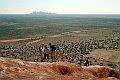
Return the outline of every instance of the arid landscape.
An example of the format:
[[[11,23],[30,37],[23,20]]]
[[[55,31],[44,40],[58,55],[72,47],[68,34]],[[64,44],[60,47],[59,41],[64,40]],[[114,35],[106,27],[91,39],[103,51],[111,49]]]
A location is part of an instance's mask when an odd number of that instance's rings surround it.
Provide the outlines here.
[[[102,15],[95,16],[93,15],[59,15],[55,14],[54,16],[46,15],[37,15],[30,14],[26,15],[0,15],[0,24],[1,22],[0,29],[0,80],[119,80],[120,78],[120,23],[119,25],[120,20],[119,15],[108,15],[110,16]],[[56,46],[55,55],[56,57],[55,62],[52,61],[51,54],[48,54],[49,58],[50,59],[45,59],[43,60],[42,54],[40,50],[41,45],[44,44],[48,46],[49,42],[50,43]],[[61,52],[65,52],[64,53],[61,58]],[[24,19],[23,21],[23,17],[25,17]]]

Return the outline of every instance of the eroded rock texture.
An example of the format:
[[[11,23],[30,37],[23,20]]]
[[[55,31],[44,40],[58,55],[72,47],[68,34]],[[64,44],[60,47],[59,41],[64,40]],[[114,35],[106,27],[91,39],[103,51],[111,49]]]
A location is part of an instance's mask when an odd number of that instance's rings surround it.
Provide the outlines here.
[[[120,80],[120,73],[116,71],[106,67],[94,66],[87,67],[83,67],[77,64],[72,63],[58,62],[53,63],[45,62],[26,62],[21,60],[15,59],[4,58],[0,57],[0,80]]]

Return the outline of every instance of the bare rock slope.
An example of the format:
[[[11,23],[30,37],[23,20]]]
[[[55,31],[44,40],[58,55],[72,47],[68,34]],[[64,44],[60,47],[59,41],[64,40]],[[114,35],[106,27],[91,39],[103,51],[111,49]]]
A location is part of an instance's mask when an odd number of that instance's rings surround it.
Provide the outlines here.
[[[16,59],[4,58],[0,57],[0,80],[120,80],[120,73],[111,69],[106,67],[94,66],[87,67],[83,67],[77,64],[72,63],[60,62],[51,63],[47,62],[27,62],[20,60]]]

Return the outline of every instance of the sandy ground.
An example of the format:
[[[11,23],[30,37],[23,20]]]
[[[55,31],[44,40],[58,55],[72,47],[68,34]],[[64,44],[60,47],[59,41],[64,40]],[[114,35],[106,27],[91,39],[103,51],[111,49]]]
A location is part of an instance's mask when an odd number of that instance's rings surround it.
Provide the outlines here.
[[[19,41],[30,40],[32,38],[26,38],[22,39],[16,39],[4,40],[0,40],[1,43],[10,42],[15,42]]]
[[[118,50],[119,51],[112,50],[98,49],[95,50],[89,54],[85,56],[90,56],[95,58],[98,59],[106,61],[115,62],[120,62],[120,51]]]

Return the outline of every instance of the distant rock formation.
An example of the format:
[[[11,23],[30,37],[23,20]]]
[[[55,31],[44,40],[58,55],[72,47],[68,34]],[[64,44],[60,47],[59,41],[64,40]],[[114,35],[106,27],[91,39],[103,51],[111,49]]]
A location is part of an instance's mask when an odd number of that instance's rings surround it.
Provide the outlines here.
[[[17,59],[4,58],[0,57],[0,80],[120,80],[120,73],[116,71],[106,67],[95,66],[91,67],[81,67],[80,65],[72,63],[62,62],[55,62],[51,63],[47,62],[27,62]]]
[[[40,12],[35,11],[29,14],[34,15],[52,15],[57,13],[52,13],[39,11]]]

